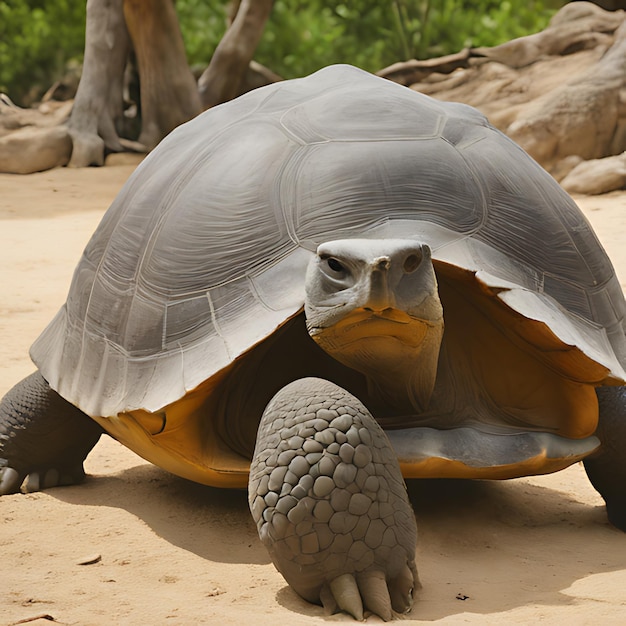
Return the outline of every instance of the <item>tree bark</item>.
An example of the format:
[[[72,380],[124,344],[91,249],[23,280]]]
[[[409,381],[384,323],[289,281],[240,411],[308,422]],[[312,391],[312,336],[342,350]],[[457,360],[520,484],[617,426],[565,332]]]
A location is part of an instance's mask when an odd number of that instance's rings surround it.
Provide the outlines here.
[[[86,34],[83,72],[68,125],[73,144],[73,148],[69,166],[78,167],[103,164],[105,147],[113,151],[119,151],[123,149],[116,130],[116,121],[120,119],[123,113],[123,75],[129,48],[129,40],[122,9],[123,0],[87,0]]]
[[[183,40],[174,6],[171,0],[123,0],[124,12],[127,27],[134,47],[139,71],[142,126],[139,142],[151,150],[168,133],[177,126],[198,114],[202,110],[195,80],[187,63]]]
[[[521,68],[534,63],[544,56],[566,55],[580,50],[593,48],[609,39],[608,35],[614,32],[622,22],[622,14],[608,12],[589,2],[575,2],[564,7],[554,15],[546,29],[537,33],[515,39],[492,48],[472,48],[472,56],[482,56],[490,60],[499,62],[513,68]]]
[[[265,24],[270,14],[273,3],[272,0],[241,0],[240,6],[232,23],[217,47],[209,65],[198,81],[198,85],[202,107],[206,109],[232,99],[238,95],[240,86],[262,35]]]
[[[466,48],[456,53],[432,59],[418,60],[413,59],[405,62],[398,62],[378,71],[377,75],[407,86],[421,81],[433,73],[450,74],[456,69],[468,67],[471,54],[470,48]]]

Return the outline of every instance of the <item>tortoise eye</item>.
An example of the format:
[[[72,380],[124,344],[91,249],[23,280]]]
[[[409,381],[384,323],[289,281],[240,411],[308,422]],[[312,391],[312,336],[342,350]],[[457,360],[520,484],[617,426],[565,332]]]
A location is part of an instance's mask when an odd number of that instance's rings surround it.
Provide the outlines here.
[[[403,267],[405,273],[409,274],[415,271],[419,266],[422,260],[422,254],[420,250],[419,253],[414,253],[407,256],[404,262]]]
[[[340,273],[338,272],[343,272],[345,268],[344,267],[337,259],[331,257],[327,259],[327,263],[330,269],[335,272]]]

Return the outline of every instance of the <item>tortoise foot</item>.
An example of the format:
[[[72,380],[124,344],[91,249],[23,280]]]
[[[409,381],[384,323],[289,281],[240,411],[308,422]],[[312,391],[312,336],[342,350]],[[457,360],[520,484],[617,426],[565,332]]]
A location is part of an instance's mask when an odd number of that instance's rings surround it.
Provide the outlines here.
[[[406,565],[404,569],[397,577],[388,581],[386,572],[381,569],[370,569],[355,575],[350,573],[342,574],[323,586],[320,590],[320,599],[327,613],[331,614],[341,611],[348,613],[358,620],[363,620],[365,609],[377,615],[385,621],[390,621],[397,614],[407,613],[412,608],[414,587],[419,586],[416,569]]]
[[[274,564],[294,590],[306,600],[323,605],[328,612],[346,611],[359,621],[368,610],[387,621],[396,613],[406,613],[412,607],[413,593],[419,585],[414,559],[417,533],[414,516],[395,454],[384,432],[362,404],[343,389],[321,379],[307,378],[292,383],[279,392],[269,404],[260,423],[249,483],[249,503],[262,542],[268,550]]]
[[[26,493],[30,493],[59,486],[66,486],[78,484],[84,480],[85,474],[82,463],[72,467],[54,467],[33,469],[27,472],[21,472],[8,465],[0,468],[0,495],[6,495],[20,492],[23,488]],[[0,464],[8,463],[6,459],[0,459]]]
[[[599,449],[583,461],[588,477],[593,485],[603,498],[606,504],[608,519],[617,528],[626,532],[626,457],[624,453],[626,446],[626,386],[602,387],[597,389],[599,405],[599,424],[595,434],[602,441]]]
[[[58,486],[76,484],[84,479],[83,461],[98,440],[102,431],[99,425],[52,390],[40,374],[36,372],[19,383],[8,392],[0,402],[0,495],[4,495],[19,492],[24,484],[24,491],[31,492]]]
[[[621,501],[617,501],[607,500],[606,502],[607,516],[611,524],[621,531],[626,532],[626,498],[622,498]]]

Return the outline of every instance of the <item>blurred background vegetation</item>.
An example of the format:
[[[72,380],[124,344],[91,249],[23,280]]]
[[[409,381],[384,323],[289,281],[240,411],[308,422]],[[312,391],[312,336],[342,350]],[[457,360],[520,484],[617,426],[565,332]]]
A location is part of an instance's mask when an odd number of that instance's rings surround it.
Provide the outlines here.
[[[491,46],[545,28],[552,14],[564,4],[565,0],[342,0],[276,0],[255,59],[286,79],[308,74],[330,63],[347,62],[373,72],[395,62],[412,58],[424,59],[458,51],[466,46]],[[30,104],[67,71],[68,64],[81,62],[84,42],[86,0],[0,0],[0,92],[5,92],[18,104]],[[175,0],[190,65],[206,66],[227,25],[228,0]]]

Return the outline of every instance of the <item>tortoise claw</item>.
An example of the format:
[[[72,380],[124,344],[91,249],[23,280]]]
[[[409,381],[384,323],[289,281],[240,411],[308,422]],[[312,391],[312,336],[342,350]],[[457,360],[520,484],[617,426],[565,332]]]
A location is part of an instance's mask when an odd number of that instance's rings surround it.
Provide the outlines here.
[[[25,493],[30,493],[55,487],[73,485],[81,483],[85,477],[85,473],[82,463],[71,467],[59,468],[46,468],[32,471],[28,474],[24,488]]]
[[[339,609],[348,613],[359,621],[363,621],[363,604],[357,582],[352,574],[343,574],[332,580],[329,584],[330,591]]]
[[[355,577],[351,574],[344,574],[336,578],[320,590],[320,598],[326,613],[330,615],[342,610],[351,615],[357,620],[363,620],[365,610],[377,615],[384,621],[391,621],[395,614],[405,614],[412,608],[412,593],[415,585],[412,570],[407,566],[400,575],[388,583],[385,574],[382,570],[370,570]]]
[[[399,614],[407,613],[412,607],[413,588],[420,586],[417,580],[417,573],[407,565],[397,577],[388,582],[384,571],[375,569],[369,570],[355,576],[351,574],[344,574],[334,579],[319,596],[327,612],[332,613],[342,610],[348,613],[358,620],[362,620],[364,615],[364,609],[378,616],[384,621],[391,621],[394,617],[394,613]]]
[[[368,610],[377,615],[384,621],[390,621],[393,617],[391,599],[384,571],[377,570],[370,570],[358,576],[358,584],[364,604]]]
[[[41,476],[39,472],[31,472],[28,476],[25,484],[24,489],[26,493],[32,493],[40,491],[42,489],[42,485]]]
[[[413,596],[415,591],[421,588],[421,584],[414,563],[411,567],[408,563],[397,576],[389,582],[389,590],[392,608],[397,614],[404,614],[409,612],[413,605]]]
[[[25,477],[25,474],[19,472],[11,467],[6,466],[4,467],[0,467],[0,495],[7,495],[19,492]]]
[[[7,465],[0,467],[0,495],[8,495],[18,493],[22,490],[26,493],[31,493],[59,486],[65,486],[77,484],[83,481],[85,477],[85,473],[81,462],[78,466],[63,468],[50,468],[34,470],[27,472],[20,472],[13,468]]]

